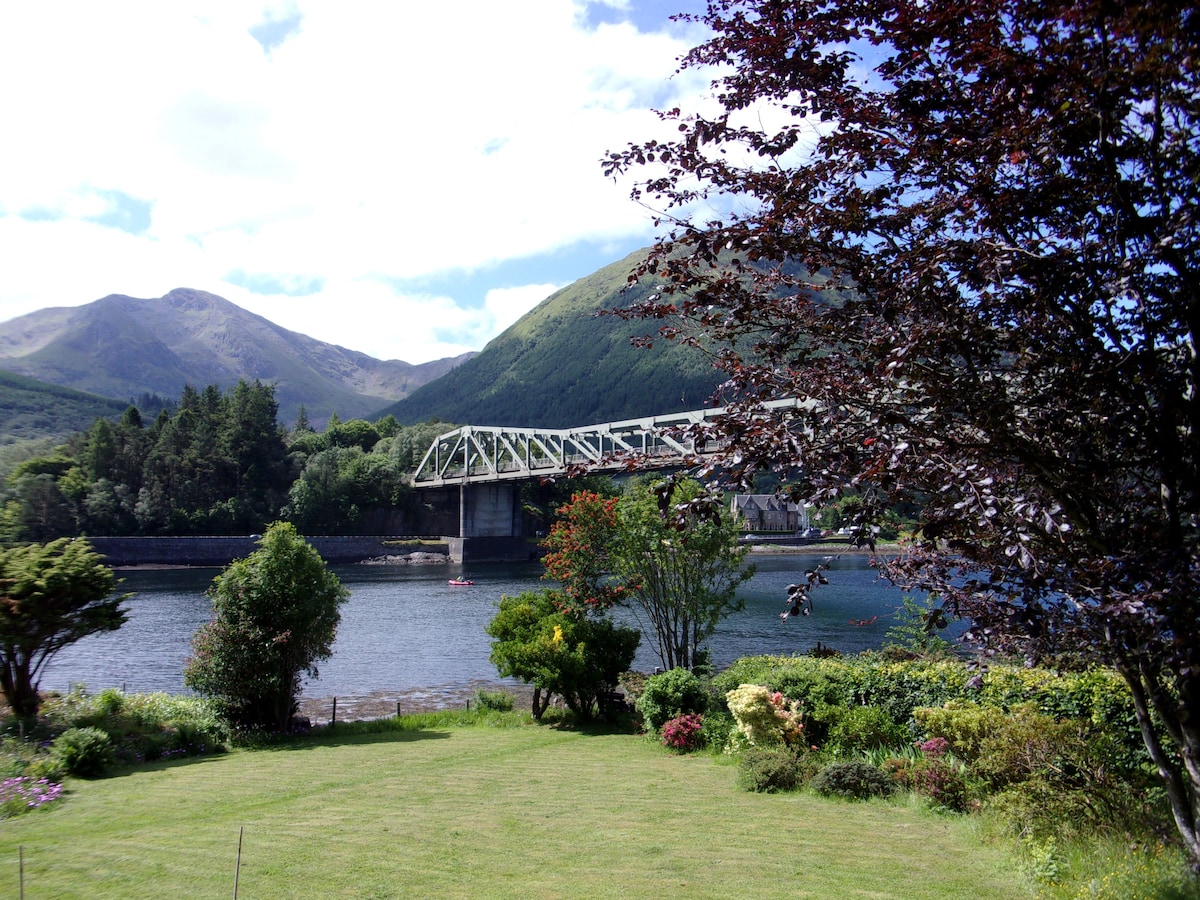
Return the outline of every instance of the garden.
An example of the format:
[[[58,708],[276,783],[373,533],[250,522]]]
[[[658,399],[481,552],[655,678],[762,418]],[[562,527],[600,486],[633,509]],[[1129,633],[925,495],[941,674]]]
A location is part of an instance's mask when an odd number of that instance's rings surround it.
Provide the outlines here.
[[[674,895],[967,897],[1200,897],[1172,835],[1170,819],[1139,738],[1127,690],[1113,674],[1097,669],[1069,673],[996,665],[978,677],[954,659],[919,658],[895,648],[859,656],[751,657],[707,678],[681,668],[650,676],[624,672],[619,681],[633,708],[586,722],[563,703],[549,703],[537,721],[504,691],[479,691],[466,709],[357,721],[284,734],[232,729],[200,698],[78,691],[45,699],[35,733],[4,738],[0,884],[29,896],[226,896],[237,878],[248,896],[298,896],[315,877],[340,896],[400,896],[420,893],[509,896],[657,896],[668,882]]]

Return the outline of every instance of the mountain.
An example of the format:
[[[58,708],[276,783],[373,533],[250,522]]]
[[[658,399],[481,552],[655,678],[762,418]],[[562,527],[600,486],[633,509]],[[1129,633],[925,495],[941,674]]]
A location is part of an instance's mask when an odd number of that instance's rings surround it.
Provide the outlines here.
[[[630,346],[630,337],[655,331],[656,324],[595,315],[599,310],[631,305],[655,289],[645,282],[625,290],[627,276],[646,251],[640,251],[554,293],[490,343],[478,355],[385,410],[406,425],[436,417],[444,421],[470,424],[559,428],[621,420],[702,408],[721,379],[703,352],[667,341],[656,341],[650,349]]]
[[[128,403],[46,383],[0,370],[0,445],[44,437],[63,438],[89,428],[97,418],[106,417],[115,418],[122,415]]]
[[[187,383],[200,388],[214,383],[226,388],[243,379],[275,384],[281,422],[291,423],[303,404],[312,423],[319,426],[335,411],[343,420],[364,416],[445,374],[474,354],[417,365],[396,361],[384,361],[284,329],[218,296],[182,287],[154,300],[113,294],[80,307],[44,309],[0,324],[0,368],[42,381],[124,401],[147,392],[174,401]]]

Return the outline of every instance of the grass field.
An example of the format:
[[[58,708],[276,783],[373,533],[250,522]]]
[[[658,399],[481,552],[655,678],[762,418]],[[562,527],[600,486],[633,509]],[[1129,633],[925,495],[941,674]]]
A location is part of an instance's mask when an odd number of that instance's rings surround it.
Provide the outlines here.
[[[238,897],[518,897],[523,898],[662,897],[937,898],[1021,898],[1034,893],[1004,848],[980,842],[972,818],[933,815],[911,805],[828,801],[806,793],[770,795],[745,793],[735,786],[735,769],[710,756],[674,756],[643,737],[558,730],[548,727],[439,727],[416,731],[312,738],[283,746],[148,766],[106,779],[69,782],[69,797],[53,807],[0,822],[0,896],[17,898],[23,853],[25,898],[225,898],[233,896],[239,832],[243,830]]]

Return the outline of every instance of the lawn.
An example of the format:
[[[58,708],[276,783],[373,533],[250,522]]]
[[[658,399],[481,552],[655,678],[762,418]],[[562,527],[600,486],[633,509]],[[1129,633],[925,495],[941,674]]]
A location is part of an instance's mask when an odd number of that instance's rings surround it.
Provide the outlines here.
[[[931,814],[909,804],[831,802],[807,793],[771,795],[745,793],[735,786],[735,769],[710,756],[676,756],[638,735],[584,733],[532,726],[502,728],[475,726],[310,739],[279,747],[142,767],[112,778],[69,782],[69,796],[54,807],[0,822],[0,896],[17,896],[23,852],[25,898],[228,898],[233,894],[240,830],[243,834],[238,889],[241,898],[302,897],[674,897],[923,898],[980,900],[1031,896],[1031,889],[1004,848],[981,843],[972,819]]]

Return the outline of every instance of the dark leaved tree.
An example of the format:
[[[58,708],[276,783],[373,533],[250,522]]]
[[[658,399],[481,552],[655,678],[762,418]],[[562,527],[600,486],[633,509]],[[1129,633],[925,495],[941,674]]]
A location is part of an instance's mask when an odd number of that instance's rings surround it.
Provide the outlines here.
[[[633,193],[670,227],[635,278],[663,277],[666,287],[634,312],[661,320],[661,336],[714,345],[735,407],[719,426],[728,465],[745,476],[770,467],[798,473],[797,494],[822,506],[849,490],[861,497],[857,525],[868,530],[880,510],[904,501],[922,503],[919,537],[889,572],[904,583],[937,592],[949,611],[974,620],[970,634],[986,648],[1114,665],[1130,685],[1147,748],[1162,777],[1180,834],[1194,862],[1200,865],[1200,470],[1198,203],[1200,191],[1200,14],[1189,4],[1157,0],[1128,4],[1083,0],[846,0],[711,0],[702,19],[713,36],[683,59],[685,68],[715,66],[715,113],[665,112],[677,135],[608,155],[608,173],[644,172]],[[757,401],[798,397],[790,412],[755,410]]]

